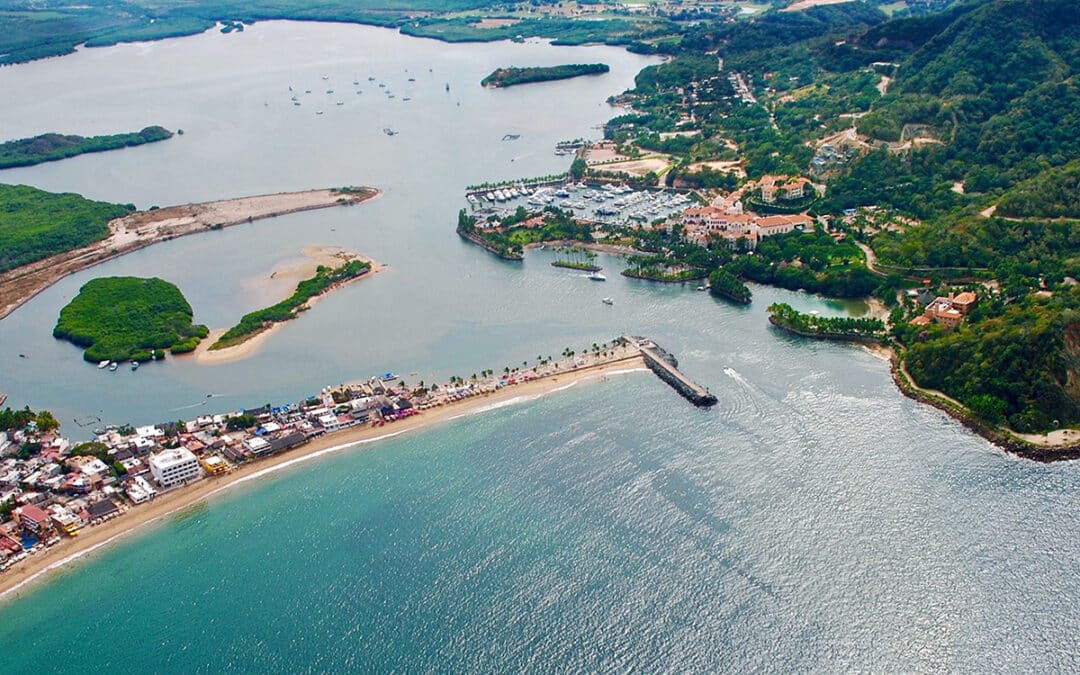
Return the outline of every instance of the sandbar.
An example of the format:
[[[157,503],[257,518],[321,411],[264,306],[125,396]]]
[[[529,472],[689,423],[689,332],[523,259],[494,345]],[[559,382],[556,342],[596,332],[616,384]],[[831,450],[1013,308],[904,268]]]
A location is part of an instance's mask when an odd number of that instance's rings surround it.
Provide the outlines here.
[[[272,279],[276,282],[282,280],[289,282],[281,286],[280,296],[270,300],[270,304],[286,299],[294,292],[297,283],[314,275],[319,266],[337,267],[350,260],[359,259],[371,264],[371,270],[360,276],[335,284],[322,293],[307,300],[301,312],[309,310],[322,298],[347,284],[363,280],[388,269],[387,265],[366,256],[335,246],[309,246],[302,251],[305,259],[302,263],[290,263],[279,265],[262,282]],[[240,343],[229,347],[213,350],[209,349],[228,329],[222,328],[212,330],[191,355],[199,365],[218,365],[244,359],[256,354],[270,337],[289,323],[289,321],[275,323]],[[185,358],[190,355],[180,354],[175,358]]]

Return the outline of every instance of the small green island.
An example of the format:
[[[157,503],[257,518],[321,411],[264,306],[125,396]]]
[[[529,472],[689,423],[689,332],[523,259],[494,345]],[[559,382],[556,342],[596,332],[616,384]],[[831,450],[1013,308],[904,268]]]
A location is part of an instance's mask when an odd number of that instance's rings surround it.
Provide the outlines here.
[[[709,291],[714,296],[724,298],[739,304],[750,305],[752,298],[752,292],[740,279],[722,267],[713,271],[709,276]]]
[[[481,85],[488,88],[501,88],[530,83],[568,79],[586,75],[591,75],[607,73],[610,69],[607,64],[599,63],[592,64],[572,64],[544,67],[509,67],[497,69],[481,81]]]
[[[556,252],[559,256],[556,260],[551,262],[551,266],[590,272],[599,272],[603,268],[595,264],[597,254],[584,248],[576,247],[564,248],[557,248]]]
[[[149,126],[137,132],[89,137],[51,133],[44,134],[30,138],[8,141],[0,144],[0,169],[29,166],[51,161],[55,161],[88,153],[100,152],[146,144],[166,140],[174,136],[172,132],[160,126]]]
[[[0,273],[105,239],[110,233],[108,225],[110,220],[127,215],[136,210],[133,204],[122,205],[90,200],[74,193],[52,193],[28,186],[0,184],[0,204],[4,205],[0,219]]]
[[[209,350],[219,350],[238,345],[252,338],[276,324],[294,319],[299,313],[307,308],[308,301],[331,290],[334,286],[347,282],[362,276],[371,270],[371,264],[362,260],[354,259],[336,267],[319,266],[314,276],[298,283],[295,292],[288,298],[274,305],[244,315],[239,323],[224,333],[210,346]]]
[[[799,312],[786,303],[778,303],[768,306],[769,321],[778,328],[797,335],[819,339],[877,343],[887,337],[887,330],[884,322],[876,318],[824,317]]]
[[[166,349],[178,354],[192,351],[208,333],[208,327],[192,323],[193,313],[190,305],[175,285],[158,278],[122,277],[105,277],[88,281],[73,300],[61,310],[53,335],[85,348],[83,359],[90,362],[134,360],[145,361],[163,357]]]

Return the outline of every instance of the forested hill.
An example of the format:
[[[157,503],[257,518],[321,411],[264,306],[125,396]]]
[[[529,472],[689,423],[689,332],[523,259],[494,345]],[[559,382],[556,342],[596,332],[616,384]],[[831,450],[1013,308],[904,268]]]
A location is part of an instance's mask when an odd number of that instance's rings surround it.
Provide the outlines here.
[[[1080,53],[1076,49],[1080,36],[1080,9],[1074,0],[995,0],[962,5],[953,20],[915,52],[899,71],[894,90],[900,93],[923,93],[946,97],[971,96],[989,96],[991,102],[1000,105],[1042,84],[1063,81],[1080,65]]]
[[[906,130],[944,142],[948,147],[945,158],[963,166],[953,166],[957,179],[971,182],[972,192],[1002,189],[1054,166],[1060,166],[1080,155],[1080,93],[1073,78],[1080,64],[1080,13],[1074,0],[996,0],[962,5],[936,19],[910,19],[883,25],[867,33],[860,41],[863,48],[872,50],[882,45],[919,44],[899,67],[889,92],[858,125],[860,131],[880,141],[902,141]]]

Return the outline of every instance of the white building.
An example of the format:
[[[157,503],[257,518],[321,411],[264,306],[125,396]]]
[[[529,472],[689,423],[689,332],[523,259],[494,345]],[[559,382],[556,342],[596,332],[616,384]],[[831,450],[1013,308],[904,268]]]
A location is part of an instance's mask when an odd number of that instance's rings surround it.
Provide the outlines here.
[[[177,486],[197,477],[199,473],[198,461],[194,454],[184,448],[178,448],[163,451],[149,458],[151,473],[156,481],[165,488]]]
[[[136,476],[127,484],[126,493],[131,500],[136,504],[140,504],[153,498],[157,493],[150,483],[140,476]]]

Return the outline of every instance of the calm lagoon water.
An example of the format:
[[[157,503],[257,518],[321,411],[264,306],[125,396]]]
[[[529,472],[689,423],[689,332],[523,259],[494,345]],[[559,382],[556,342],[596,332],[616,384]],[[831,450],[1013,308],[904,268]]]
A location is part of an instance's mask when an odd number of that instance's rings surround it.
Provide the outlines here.
[[[757,287],[752,308],[733,307],[686,286],[661,286],[620,277],[621,260],[601,255],[609,281],[602,285],[549,266],[551,252],[532,252],[523,264],[507,264],[461,242],[452,231],[466,183],[562,171],[567,161],[551,153],[558,139],[600,135],[595,126],[617,113],[604,99],[625,89],[650,60],[607,47],[555,48],[542,43],[450,46],[365,27],[271,22],[228,36],[217,34],[82,52],[0,71],[5,138],[49,132],[107,133],[160,124],[186,133],[164,143],[2,173],[0,179],[145,206],[330,185],[366,184],[386,190],[383,198],[359,207],[290,216],[162,244],[64,280],[0,323],[0,387],[14,403],[50,407],[76,435],[75,418],[140,423],[296,398],[326,385],[390,369],[428,379],[506,366],[631,332],[655,337],[720,398],[713,410],[695,410],[649,373],[620,376],[314,461],[256,481],[99,553],[0,609],[3,672],[508,671],[1074,670],[1080,666],[1079,481],[1073,462],[1046,466],[1009,458],[936,411],[904,399],[891,384],[886,363],[857,348],[796,340],[767,328],[764,308],[776,300],[832,314],[847,308],[813,296]],[[88,278],[114,274],[158,275],[180,285],[202,323],[223,327],[267,299],[259,280],[312,244],[344,245],[390,264],[391,271],[341,290],[277,334],[252,359],[210,368],[180,360],[110,375],[82,363],[78,349],[49,337],[57,312]],[[482,90],[477,82],[497,66],[598,61],[612,65],[610,75],[497,91]],[[396,93],[390,100],[369,75]],[[290,84],[304,105],[291,106]]]

